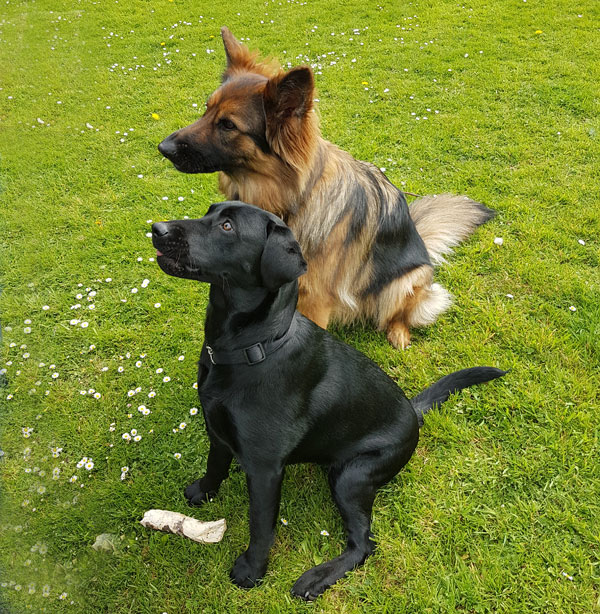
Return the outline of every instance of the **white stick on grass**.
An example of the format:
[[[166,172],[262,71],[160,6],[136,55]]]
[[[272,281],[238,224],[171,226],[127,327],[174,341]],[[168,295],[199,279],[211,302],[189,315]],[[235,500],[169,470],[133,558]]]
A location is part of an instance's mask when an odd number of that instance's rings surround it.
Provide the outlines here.
[[[226,524],[225,519],[221,519],[214,521],[204,522],[176,512],[154,509],[146,512],[143,518],[140,522],[144,527],[183,536],[200,543],[217,543],[221,541],[226,529]]]

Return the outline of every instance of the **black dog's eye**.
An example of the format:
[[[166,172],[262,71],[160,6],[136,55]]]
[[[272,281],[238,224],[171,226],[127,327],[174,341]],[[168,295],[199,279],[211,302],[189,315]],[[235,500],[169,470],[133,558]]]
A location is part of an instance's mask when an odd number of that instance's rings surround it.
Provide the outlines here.
[[[219,125],[222,129],[227,130],[234,130],[236,129],[236,125],[229,119],[225,118],[221,118],[219,121]]]
[[[228,221],[225,221],[220,225],[223,230],[227,232],[229,232],[233,230],[233,227],[231,223],[227,220]]]

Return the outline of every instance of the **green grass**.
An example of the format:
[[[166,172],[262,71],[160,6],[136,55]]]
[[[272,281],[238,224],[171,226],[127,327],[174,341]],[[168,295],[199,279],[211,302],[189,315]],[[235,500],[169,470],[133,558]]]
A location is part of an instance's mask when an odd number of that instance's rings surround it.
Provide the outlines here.
[[[598,3],[499,1],[480,3],[419,0],[402,4],[294,2],[201,3],[181,0],[7,1],[0,16],[0,109],[1,151],[0,320],[4,328],[0,367],[6,371],[1,397],[0,611],[125,613],[228,612],[525,612],[588,613],[600,610],[600,417],[599,134]],[[193,385],[208,289],[163,275],[153,261],[148,221],[201,215],[219,197],[215,176],[179,175],[155,150],[160,139],[200,114],[207,96],[217,86],[225,61],[218,30],[224,23],[262,52],[287,63],[314,63],[323,134],[358,157],[385,167],[391,180],[411,193],[463,192],[497,210],[498,216],[461,247],[436,276],[455,296],[455,306],[430,328],[416,332],[408,352],[392,350],[382,334],[358,326],[333,328],[333,333],[369,355],[412,395],[448,371],[484,363],[512,369],[503,380],[461,393],[428,417],[417,453],[402,473],[379,493],[373,514],[377,554],[311,605],[294,601],[288,591],[301,572],[343,549],[343,531],[320,468],[291,466],[284,485],[281,514],[290,524],[279,527],[267,576],[261,587],[243,592],[229,583],[228,570],[247,542],[247,497],[242,473],[233,473],[217,500],[198,511],[185,507],[181,489],[203,470],[208,445],[200,414],[191,417],[188,409],[199,404]],[[221,545],[205,546],[142,528],[137,522],[149,508],[167,508],[207,519],[226,517],[229,527]],[[90,547],[104,531],[120,536],[117,553],[96,553]],[[136,428],[142,441],[126,443],[120,435]],[[93,457],[93,470],[75,467],[84,456]],[[73,317],[89,323],[88,328],[68,324]],[[146,418],[137,409],[141,403],[152,409]],[[93,388],[102,398],[79,394]],[[88,303],[86,288],[98,293]]]

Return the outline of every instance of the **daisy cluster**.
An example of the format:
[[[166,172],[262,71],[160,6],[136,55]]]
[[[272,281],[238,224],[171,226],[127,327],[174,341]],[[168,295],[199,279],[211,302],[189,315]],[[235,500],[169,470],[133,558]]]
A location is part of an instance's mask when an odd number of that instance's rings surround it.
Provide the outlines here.
[[[57,14],[53,11],[49,11],[50,18],[49,23],[54,26],[54,32],[60,32],[60,26],[66,24],[73,24],[72,19],[80,19],[84,13],[75,11],[67,17]],[[58,34],[51,34],[50,38],[46,41],[49,43],[51,51],[55,51],[62,44],[68,45],[73,43],[72,39],[64,38]],[[74,37],[78,36],[78,32],[74,32]],[[47,30],[48,34],[52,31]]]
[[[321,52],[313,56],[308,53],[301,53],[295,57],[295,63],[306,64],[310,65],[316,75],[322,75],[325,68],[337,66],[353,68],[355,64],[359,61],[360,56],[356,56],[355,53],[341,52],[336,49]],[[331,30],[330,37],[339,39],[343,38],[356,47],[356,51],[360,52],[365,43],[359,36],[369,30],[369,26],[362,28],[357,28],[347,31],[337,32]],[[319,27],[315,24],[309,32],[309,36],[318,32]],[[290,61],[285,65],[290,69],[294,64]],[[310,47],[311,43],[306,41],[305,46]],[[349,46],[345,44],[345,49]],[[284,50],[283,54],[288,53]]]
[[[163,27],[163,34],[156,46],[157,56],[152,63],[147,65],[141,62],[137,55],[125,60],[115,62],[108,67],[109,72],[125,75],[133,75],[132,79],[136,80],[135,72],[146,70],[151,70],[155,72],[168,68],[182,51],[177,45],[185,41],[183,29],[203,23],[204,16],[199,16],[196,23],[182,19],[168,27]],[[106,46],[110,48],[114,41],[126,39],[123,35],[111,31],[102,38],[106,41]],[[188,61],[198,56],[196,51],[188,54],[180,54]],[[206,54],[215,54],[215,48],[206,48]],[[126,35],[134,35],[136,31],[130,30]],[[175,30],[172,34],[167,34],[168,30]],[[107,27],[102,27],[102,30],[108,31]],[[209,39],[215,39],[214,34]],[[154,9],[149,12],[154,13]],[[215,18],[210,18],[213,22]]]
[[[187,397],[197,402],[195,359],[190,362],[182,350],[170,357],[130,351],[115,354],[113,344],[102,350],[102,333],[122,317],[127,321],[141,310],[149,314],[160,308],[165,297],[154,282],[163,275],[152,256],[134,257],[132,281],[106,274],[68,287],[61,293],[55,286],[44,302],[31,309],[28,317],[4,326],[0,373],[2,402],[14,406],[10,419],[14,430],[11,436],[4,427],[0,463],[11,472],[21,473],[21,498],[14,501],[24,515],[17,527],[7,527],[26,541],[29,534],[27,517],[41,514],[49,507],[78,505],[85,502],[85,488],[100,479],[126,485],[142,475],[144,459],[162,452],[172,462],[184,458],[190,429],[200,410],[177,401],[182,387],[187,390]],[[73,432],[60,434],[44,425],[63,404],[81,414],[79,425],[95,419],[98,423],[88,438]],[[16,578],[3,584],[1,588],[30,591],[32,595],[69,601],[65,589],[56,582],[41,586],[36,583],[19,582]],[[47,357],[44,340],[49,334],[64,336],[65,355]],[[31,554],[46,556],[47,546],[36,546]],[[30,284],[32,295],[38,290]],[[170,445],[168,437],[177,437]],[[32,569],[41,564],[34,561]],[[71,425],[79,424],[75,417]]]
[[[322,75],[324,70],[331,67],[346,68],[353,69],[361,65],[362,53],[365,49],[365,44],[369,44],[369,38],[363,40],[369,33],[369,25],[362,28],[355,28],[345,31],[329,31],[331,40],[343,41],[343,47],[346,51],[335,49],[324,51],[315,55],[308,53],[301,53],[294,58],[296,64],[309,64],[316,75]],[[397,35],[388,35],[386,39],[378,38],[379,43],[390,43],[394,45],[418,45],[421,51],[434,45],[435,39],[423,40],[410,38],[408,34],[419,27],[418,16],[403,17],[403,23],[395,25],[398,32],[402,32],[407,36]],[[393,89],[392,83],[375,85],[363,80],[361,84],[368,97],[369,104],[373,104],[380,100],[385,99],[387,94]],[[415,111],[409,111],[411,117],[417,120],[428,120],[431,113],[438,114],[439,110],[426,106]],[[309,37],[319,31],[319,25],[313,25],[309,32]],[[410,68],[407,66],[397,69],[404,73],[410,73]],[[287,62],[285,67],[290,68],[295,64]],[[415,95],[410,95],[409,100],[415,100]],[[306,41],[305,45],[309,47],[312,43]],[[353,52],[347,51],[354,48]],[[437,78],[432,80],[437,83]],[[314,100],[319,103],[319,98]]]
[[[74,342],[82,342],[85,346],[79,353],[97,366],[100,374],[108,373],[114,377],[132,376],[138,370],[149,384],[123,390],[124,399],[131,401],[140,394],[148,400],[137,403],[137,411],[140,417],[148,417],[152,412],[150,405],[156,398],[162,385],[169,384],[173,379],[164,366],[153,368],[149,378],[149,357],[146,352],[138,355],[128,352],[105,358],[98,355],[96,343],[89,343],[106,324],[102,315],[103,310],[118,309],[117,301],[122,304],[134,301],[136,308],[142,300],[145,307],[159,308],[161,304],[151,292],[152,283],[148,277],[133,284],[120,284],[119,288],[108,290],[107,286],[114,286],[113,277],[95,278],[87,284],[78,283],[72,294],[72,299],[66,311],[58,306],[41,305],[36,320],[34,316],[24,319],[22,325],[10,325],[3,327],[6,338],[7,357],[0,373],[15,383],[13,392],[8,392],[4,397],[6,401],[12,401],[21,396],[43,393],[46,398],[51,394],[52,387],[60,384],[63,379],[63,367],[55,362],[47,362],[43,358],[32,356],[27,344],[12,340],[7,337],[30,339],[42,334],[48,328],[48,319],[54,319],[55,326],[67,329],[89,331],[89,339],[73,337]],[[104,396],[101,390],[104,384],[101,378],[98,383],[89,387],[78,387],[77,394],[101,402]],[[37,427],[24,423],[19,429],[23,439],[30,439],[35,433]],[[32,370],[37,378],[33,385],[26,393],[20,381],[30,376]],[[77,466],[91,470],[94,464],[89,456],[84,456]],[[51,446],[52,456],[57,458],[65,448],[62,444]],[[139,441],[141,437],[136,428],[127,430],[133,441]],[[178,354],[172,358],[175,363],[183,363],[186,358],[185,354]],[[184,430],[186,423],[180,420],[176,422],[174,431]],[[188,411],[190,416],[196,416],[199,410],[195,406]],[[129,401],[126,414],[130,420],[133,416]],[[107,430],[113,431],[116,423],[112,422]],[[68,372],[69,383],[73,381],[72,373]],[[150,256],[147,261],[152,264],[156,259]],[[157,267],[153,270],[155,275],[161,275]],[[143,263],[146,259],[140,256],[136,260]],[[29,363],[31,367],[25,374],[24,369]],[[123,439],[128,439],[123,432]]]

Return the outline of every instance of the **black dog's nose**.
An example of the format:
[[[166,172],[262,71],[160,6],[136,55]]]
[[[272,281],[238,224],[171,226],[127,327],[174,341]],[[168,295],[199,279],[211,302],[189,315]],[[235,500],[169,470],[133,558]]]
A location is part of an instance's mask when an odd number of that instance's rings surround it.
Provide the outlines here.
[[[177,145],[172,134],[166,138],[158,145],[158,149],[161,154],[166,158],[170,159],[176,156],[177,152]]]
[[[152,231],[155,236],[162,237],[169,233],[169,229],[168,224],[167,224],[163,222],[157,222],[152,225]]]

